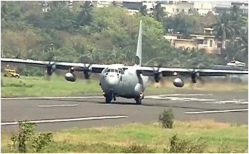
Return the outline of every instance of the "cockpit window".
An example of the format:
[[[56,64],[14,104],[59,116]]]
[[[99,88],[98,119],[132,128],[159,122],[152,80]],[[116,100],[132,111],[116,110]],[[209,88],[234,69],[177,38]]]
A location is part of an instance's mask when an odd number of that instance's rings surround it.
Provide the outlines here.
[[[107,72],[114,72],[118,73],[120,72],[116,69],[108,69]]]
[[[108,69],[108,68],[104,71],[105,73],[109,72],[113,72],[121,74],[124,74],[124,70],[122,69]]]

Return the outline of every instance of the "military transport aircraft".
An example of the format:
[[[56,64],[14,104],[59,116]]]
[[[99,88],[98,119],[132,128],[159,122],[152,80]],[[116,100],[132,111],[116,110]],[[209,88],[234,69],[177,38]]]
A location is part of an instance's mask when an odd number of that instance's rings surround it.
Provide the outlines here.
[[[47,69],[47,74],[50,75],[57,69],[69,70],[69,72],[65,74],[65,80],[73,82],[77,79],[73,71],[81,71],[86,79],[89,79],[91,73],[100,73],[100,85],[103,91],[106,103],[110,103],[113,99],[115,101],[117,97],[134,98],[137,104],[141,104],[141,100],[145,97],[143,93],[145,90],[147,81],[149,76],[153,76],[155,81],[155,82],[159,82],[162,76],[175,76],[173,83],[176,87],[183,87],[184,83],[182,79],[178,76],[187,76],[191,77],[192,82],[196,83],[197,78],[200,76],[225,76],[231,74],[248,74],[248,71],[225,70],[203,69],[194,69],[172,68],[148,67],[141,66],[142,62],[142,21],[140,21],[140,25],[138,38],[137,49],[135,59],[135,66],[126,66],[122,64],[104,65],[94,64],[72,63],[62,62],[40,61],[29,60],[15,59],[2,58],[0,62],[5,62],[21,64],[26,64],[35,66],[39,67],[43,67]]]

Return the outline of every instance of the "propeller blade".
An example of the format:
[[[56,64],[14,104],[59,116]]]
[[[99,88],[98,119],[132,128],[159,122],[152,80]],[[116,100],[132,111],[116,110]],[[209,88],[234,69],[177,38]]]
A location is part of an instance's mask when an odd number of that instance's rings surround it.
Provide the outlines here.
[[[90,68],[92,64],[91,63],[87,66],[86,66],[85,62],[84,65],[83,72],[85,79],[90,79],[91,72]]]

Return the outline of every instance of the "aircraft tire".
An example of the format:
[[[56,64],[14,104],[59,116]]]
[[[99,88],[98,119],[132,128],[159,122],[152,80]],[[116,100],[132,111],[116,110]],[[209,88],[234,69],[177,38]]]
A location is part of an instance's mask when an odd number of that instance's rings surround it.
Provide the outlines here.
[[[107,94],[109,95],[106,95],[105,100],[106,103],[111,103],[112,99],[112,95],[111,94]]]
[[[141,101],[140,97],[136,97],[138,98],[135,98],[136,104],[140,105],[141,103],[142,105],[142,99]]]

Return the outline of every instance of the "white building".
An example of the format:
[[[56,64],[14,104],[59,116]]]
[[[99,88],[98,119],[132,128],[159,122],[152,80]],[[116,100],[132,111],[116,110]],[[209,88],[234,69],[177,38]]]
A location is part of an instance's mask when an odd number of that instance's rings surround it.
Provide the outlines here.
[[[201,15],[205,15],[210,12],[215,13],[213,11],[213,7],[212,3],[208,2],[194,2],[193,9],[199,13]]]
[[[171,4],[170,3],[166,4],[162,4],[162,8],[163,7],[165,8],[165,12],[169,15],[167,16],[173,16],[182,12],[186,13],[184,14],[189,14],[189,13],[193,8],[193,3],[175,3]]]
[[[94,1],[91,1],[91,4],[95,7],[101,8],[102,7],[107,7],[113,4],[111,3],[114,1],[103,1],[98,0]]]

